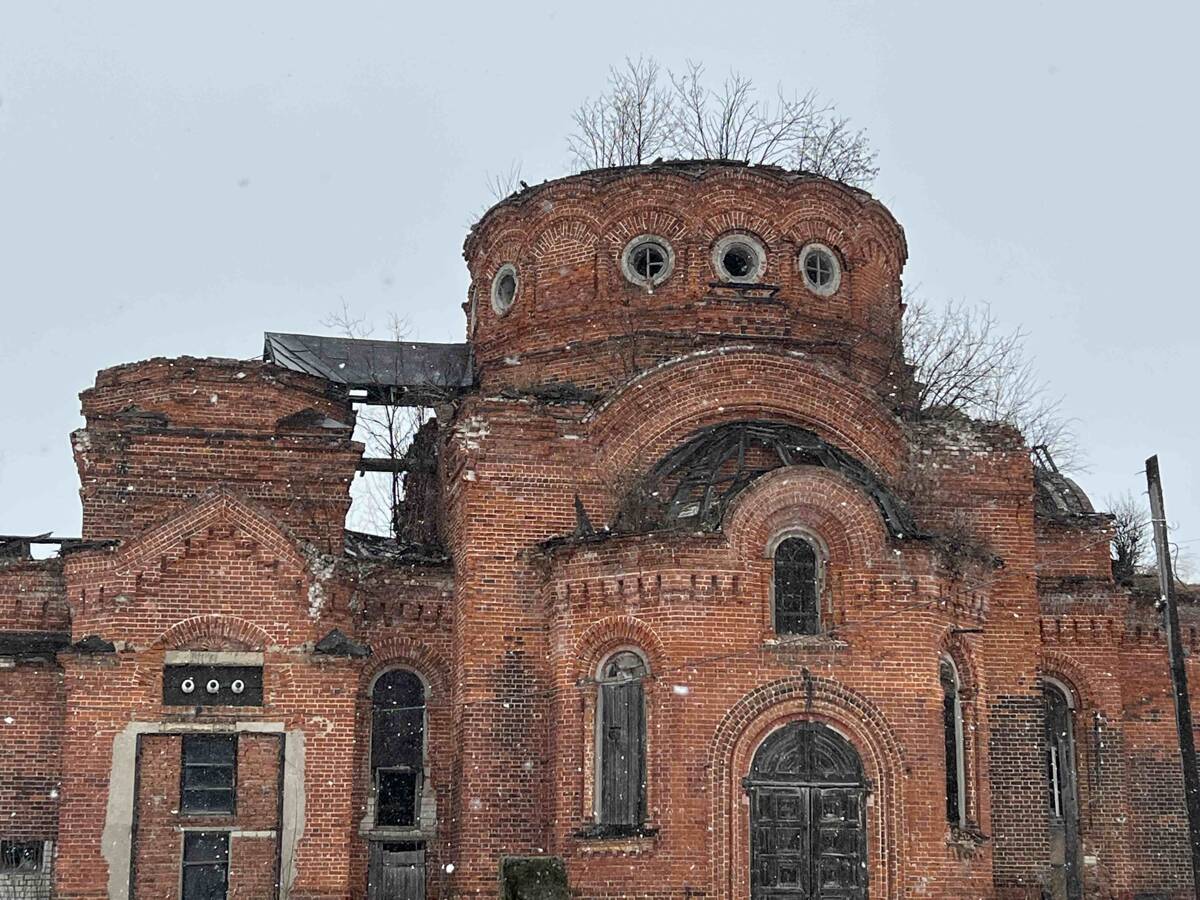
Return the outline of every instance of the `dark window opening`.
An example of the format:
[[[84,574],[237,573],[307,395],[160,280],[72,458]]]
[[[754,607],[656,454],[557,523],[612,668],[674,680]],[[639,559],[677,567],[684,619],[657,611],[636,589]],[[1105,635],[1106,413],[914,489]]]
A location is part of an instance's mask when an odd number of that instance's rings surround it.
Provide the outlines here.
[[[940,667],[940,681],[943,693],[943,716],[946,816],[949,823],[960,827],[965,824],[964,807],[965,767],[961,711],[958,679],[953,666],[948,660],[943,660]]]
[[[722,257],[722,265],[728,275],[733,278],[744,278],[750,275],[756,267],[757,260],[756,255],[750,247],[742,244],[732,244],[724,253]]]
[[[418,774],[412,771],[377,769],[377,805],[376,824],[385,827],[412,827],[417,825]]]
[[[376,799],[375,824],[382,827],[415,827],[419,825],[421,782],[424,765],[425,690],[422,680],[414,673],[406,670],[394,670],[384,674],[376,681],[372,696],[372,770]]]
[[[0,841],[0,872],[43,872],[45,845],[43,841],[27,841],[4,839]]]
[[[226,900],[227,894],[229,850],[229,834],[225,832],[200,832],[190,831],[184,833],[182,893],[182,900]]]
[[[794,537],[783,540],[774,551],[774,617],[775,631],[780,634],[816,634],[819,630],[818,560],[815,547],[805,538]]]
[[[599,811],[598,821],[601,825],[629,829],[644,823],[646,800],[645,740],[645,712],[643,680],[647,673],[645,663],[639,655],[630,651],[622,651],[611,657],[602,668],[599,698],[598,727],[599,775],[598,779]]]
[[[182,740],[181,794],[180,811],[185,814],[214,815],[234,813],[235,805],[237,739],[235,735],[185,735]]]

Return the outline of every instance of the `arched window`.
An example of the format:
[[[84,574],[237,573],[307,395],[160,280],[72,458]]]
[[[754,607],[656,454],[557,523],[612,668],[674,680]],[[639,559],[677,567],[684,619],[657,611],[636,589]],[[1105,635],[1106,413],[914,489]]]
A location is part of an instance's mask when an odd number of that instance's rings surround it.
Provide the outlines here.
[[[1083,896],[1080,862],[1081,852],[1078,784],[1077,780],[1074,735],[1075,695],[1064,685],[1056,680],[1047,677],[1043,679],[1045,713],[1046,771],[1048,784],[1049,818],[1051,841],[1050,871],[1052,895],[1074,900]]]
[[[802,537],[789,537],[779,542],[774,553],[774,628],[777,634],[817,634],[820,627],[819,604],[819,559],[816,547],[810,540]]]
[[[943,657],[940,664],[940,682],[943,694],[943,718],[946,812],[947,822],[961,828],[966,826],[966,781],[964,735],[959,676],[953,661],[947,657]]]
[[[648,673],[645,661],[639,654],[630,650],[621,650],[608,657],[600,666],[597,718],[597,822],[615,832],[634,832],[643,824],[645,817],[646,772],[645,707],[643,680]]]
[[[409,670],[397,669],[385,673],[376,680],[372,693],[372,728],[371,763],[376,802],[375,825],[381,827],[417,827],[424,765],[425,687],[419,676]]]

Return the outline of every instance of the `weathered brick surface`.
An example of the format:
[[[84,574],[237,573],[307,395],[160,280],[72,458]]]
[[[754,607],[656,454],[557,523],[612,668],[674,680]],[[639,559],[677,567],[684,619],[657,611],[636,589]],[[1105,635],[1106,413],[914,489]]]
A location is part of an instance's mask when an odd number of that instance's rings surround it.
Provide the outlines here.
[[[905,405],[912,389],[896,360],[904,236],[888,212],[864,194],[822,180],[727,165],[599,172],[531,189],[487,214],[465,246],[474,297],[469,326],[480,382],[421,434],[417,455],[436,454],[436,473],[415,474],[404,520],[413,540],[442,540],[451,562],[419,566],[345,556],[342,547],[349,486],[362,447],[351,441],[352,410],[331,385],[261,364],[224,360],[152,360],[105,371],[82,397],[87,426],[74,436],[87,538],[113,543],[74,550],[61,562],[0,565],[0,609],[8,632],[58,631],[113,641],[115,653],[62,649],[55,662],[22,657],[1,670],[0,816],[4,835],[56,837],[55,881],[60,898],[105,898],[124,846],[141,896],[176,897],[179,871],[179,733],[203,727],[240,732],[238,815],[219,824],[233,829],[231,897],[268,898],[281,861],[290,898],[365,898],[372,839],[424,841],[429,897],[495,896],[502,856],[552,854],[565,859],[573,897],[748,897],[750,812],[743,783],[759,744],[780,725],[806,718],[834,727],[857,749],[869,780],[868,865],[872,898],[1041,898],[1048,871],[1050,839],[1042,688],[1051,677],[1073,693],[1086,896],[1191,896],[1179,768],[1163,641],[1151,600],[1112,582],[1104,517],[1038,518],[1029,453],[1014,430],[947,417],[917,422]],[[799,425],[863,464],[913,513],[913,533],[889,533],[876,500],[849,478],[823,466],[784,466],[760,477],[732,503],[716,533],[605,531],[647,472],[702,428],[753,419]],[[647,658],[648,835],[595,839],[596,672],[607,653],[631,646]],[[395,666],[418,672],[426,686],[426,785],[420,828],[398,836],[373,828],[370,747],[372,683]],[[255,652],[264,658],[263,706],[190,709],[162,705],[162,671],[168,652]],[[820,635],[782,640],[772,631],[772,541],[799,528],[818,536],[826,552]],[[962,684],[967,831],[947,825],[939,660],[953,658]],[[711,245],[729,231],[756,235],[767,248],[766,288],[714,287]],[[675,274],[651,294],[624,281],[618,259],[629,238],[651,231],[674,243]],[[824,299],[805,290],[795,255],[810,240],[831,245],[846,267],[840,291]],[[295,831],[279,821],[279,743],[304,799]],[[490,308],[490,281],[501,263],[516,264],[522,288],[506,317]],[[336,627],[370,655],[331,657],[313,648]],[[142,747],[134,798],[129,737],[138,731]],[[1200,617],[1188,606],[1184,634],[1196,650]],[[577,535],[577,497],[597,533]],[[119,817],[137,801],[132,844]],[[319,414],[347,427],[315,427]]]

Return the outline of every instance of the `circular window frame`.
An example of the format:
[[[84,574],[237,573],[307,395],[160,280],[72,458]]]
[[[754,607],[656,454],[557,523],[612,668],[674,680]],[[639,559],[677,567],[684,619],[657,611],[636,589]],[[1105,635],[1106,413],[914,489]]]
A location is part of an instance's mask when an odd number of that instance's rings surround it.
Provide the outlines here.
[[[840,288],[843,268],[839,254],[827,245],[819,242],[811,242],[804,245],[797,256],[797,266],[805,287],[809,291],[819,296],[826,297],[834,295]],[[824,286],[819,285],[811,280],[807,271],[806,262],[808,255],[813,252],[824,252],[832,262],[832,276],[829,284]]]
[[[639,287],[651,289],[664,283],[673,273],[676,258],[674,249],[670,242],[658,235],[646,233],[635,237],[627,243],[622,253],[620,262],[622,272],[627,281]],[[633,254],[644,244],[654,244],[664,251],[665,263],[663,271],[648,279],[639,274],[634,267]]]
[[[742,233],[724,235],[715,243],[712,253],[712,263],[715,271],[722,280],[729,283],[742,284],[760,283],[767,270],[767,256],[765,247],[756,237]],[[743,276],[735,276],[727,270],[724,264],[724,257],[732,247],[740,244],[749,248],[754,258],[755,265],[750,272]]]
[[[515,265],[511,263],[505,263],[499,267],[492,279],[491,290],[491,305],[496,315],[503,317],[509,313],[516,302],[520,292],[520,279]],[[514,286],[512,296],[507,303],[501,300],[499,289],[501,281],[506,275],[512,275]]]

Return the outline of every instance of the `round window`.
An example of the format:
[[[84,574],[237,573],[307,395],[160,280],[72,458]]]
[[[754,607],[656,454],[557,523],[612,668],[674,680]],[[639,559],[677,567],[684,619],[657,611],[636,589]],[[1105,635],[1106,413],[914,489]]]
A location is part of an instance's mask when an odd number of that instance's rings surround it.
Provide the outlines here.
[[[674,263],[674,252],[667,241],[652,235],[641,235],[630,242],[626,247],[621,260],[623,275],[632,283],[647,287],[657,286],[665,281],[672,274]]]
[[[503,264],[494,277],[492,285],[492,305],[495,312],[499,315],[504,316],[513,305],[519,288],[519,281],[515,267],[511,264]]]
[[[757,240],[748,236],[738,235],[730,235],[718,241],[714,248],[713,257],[714,266],[719,275],[726,281],[743,283],[751,283],[759,281],[765,269],[766,261],[765,250]]]
[[[839,262],[834,252],[824,245],[815,243],[804,246],[799,256],[799,264],[807,289],[823,296],[829,296],[836,292],[840,284],[841,271]]]

